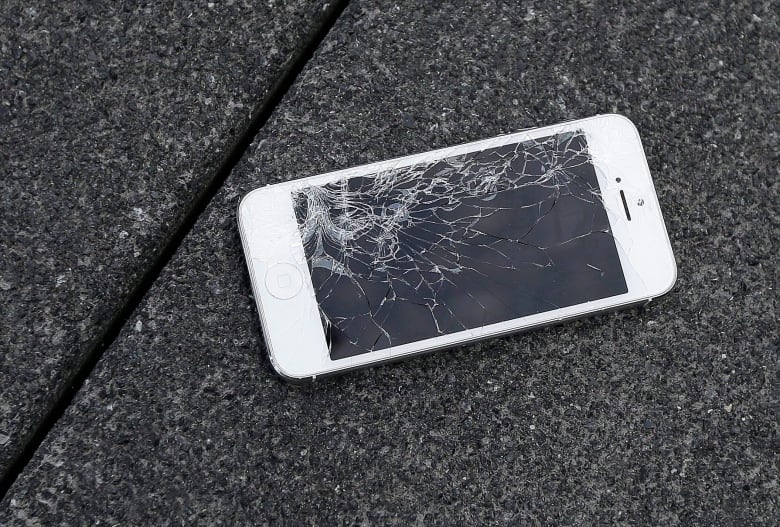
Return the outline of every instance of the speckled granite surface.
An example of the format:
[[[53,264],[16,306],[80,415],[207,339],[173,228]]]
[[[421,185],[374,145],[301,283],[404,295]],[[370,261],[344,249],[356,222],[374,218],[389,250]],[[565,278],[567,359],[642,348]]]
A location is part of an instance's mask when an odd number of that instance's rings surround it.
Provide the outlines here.
[[[778,73],[780,58],[777,7],[767,2],[745,7],[658,3],[632,8],[615,5],[557,7],[541,2],[524,6],[419,7],[418,2],[354,2],[165,271],[0,506],[5,523],[22,525],[117,524],[366,524],[395,525],[522,524],[773,525],[780,516],[778,454],[778,393],[777,260],[780,211],[778,196]],[[268,365],[237,234],[234,211],[241,195],[262,184],[611,110],[628,115],[640,128],[679,265],[677,288],[645,308],[506,338],[305,386],[288,385]]]
[[[4,471],[100,335],[203,187],[214,177],[219,163],[286,62],[319,17],[324,2],[313,1],[248,3],[191,1],[143,4],[107,2],[23,2],[8,0],[0,8],[0,242],[0,299],[0,472]]]

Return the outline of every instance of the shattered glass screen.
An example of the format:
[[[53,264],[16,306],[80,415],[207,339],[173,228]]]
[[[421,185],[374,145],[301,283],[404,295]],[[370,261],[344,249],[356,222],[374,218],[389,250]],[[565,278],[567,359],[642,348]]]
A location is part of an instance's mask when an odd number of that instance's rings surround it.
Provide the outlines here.
[[[572,132],[460,155],[300,189],[293,194],[294,207],[332,360],[343,358],[625,293],[626,283],[584,133]]]

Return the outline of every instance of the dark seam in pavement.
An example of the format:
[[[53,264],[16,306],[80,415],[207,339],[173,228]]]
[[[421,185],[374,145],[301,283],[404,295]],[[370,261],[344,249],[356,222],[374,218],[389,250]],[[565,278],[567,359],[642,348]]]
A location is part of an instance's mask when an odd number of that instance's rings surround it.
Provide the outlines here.
[[[84,360],[62,389],[55,402],[32,433],[22,450],[15,457],[0,481],[0,501],[4,500],[14,482],[30,461],[49,432],[64,414],[104,353],[117,338],[119,334],[208,205],[223,185],[233,169],[251,145],[255,137],[263,127],[347,6],[350,0],[338,0],[328,5],[320,22],[283,67],[279,76],[260,103],[256,106],[249,123],[230,146],[210,181],[195,199],[190,209],[157,256],[132,289],[126,301],[116,312],[87,352]]]

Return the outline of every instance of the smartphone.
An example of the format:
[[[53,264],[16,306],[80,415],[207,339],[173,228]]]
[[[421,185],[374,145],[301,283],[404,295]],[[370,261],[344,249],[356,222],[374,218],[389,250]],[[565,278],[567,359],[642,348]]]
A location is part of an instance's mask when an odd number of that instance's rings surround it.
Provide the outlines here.
[[[238,207],[238,222],[254,294],[273,368],[286,379],[305,379],[332,374],[644,303],[670,290],[676,279],[676,265],[637,128],[627,118],[617,115],[602,115],[258,188],[246,195]]]

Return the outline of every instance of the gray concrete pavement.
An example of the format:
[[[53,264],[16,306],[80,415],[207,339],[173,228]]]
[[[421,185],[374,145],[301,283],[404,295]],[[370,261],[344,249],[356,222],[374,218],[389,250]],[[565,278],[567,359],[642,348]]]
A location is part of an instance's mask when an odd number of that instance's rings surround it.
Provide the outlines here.
[[[6,471],[87,356],[99,344],[108,327],[201,192],[214,177],[226,152],[250,121],[250,115],[282,71],[283,66],[319,20],[324,1],[243,3],[190,1],[150,5],[103,2],[37,3],[6,1],[0,10],[0,209],[0,299],[0,473]]]
[[[422,6],[417,2],[353,2],[239,165],[2,503],[0,513],[11,525],[97,522],[115,524],[533,524],[772,525],[780,515],[777,404],[778,353],[777,298],[780,209],[777,166],[779,43],[777,11],[770,2],[746,6],[654,2],[640,7],[582,3],[560,8],[549,4]],[[640,129],[680,268],[677,288],[645,308],[510,337],[304,386],[292,386],[279,379],[268,364],[237,234],[234,209],[243,193],[265,184],[558,121],[612,111],[628,115]]]

